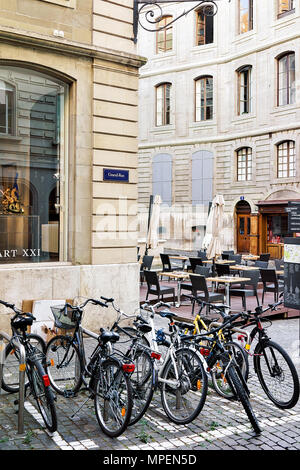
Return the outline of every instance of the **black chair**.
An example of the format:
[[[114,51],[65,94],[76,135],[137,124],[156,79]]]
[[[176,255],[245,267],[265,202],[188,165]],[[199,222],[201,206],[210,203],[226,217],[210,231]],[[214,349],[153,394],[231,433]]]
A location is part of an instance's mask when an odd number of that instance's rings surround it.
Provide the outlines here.
[[[230,275],[230,266],[227,264],[220,264],[216,263],[215,266],[216,272],[218,277],[219,276]]]
[[[195,274],[199,274],[204,276],[206,278],[210,276],[211,274],[211,272],[210,267],[208,267],[200,265],[196,265],[195,270]],[[181,283],[181,290],[187,290],[192,292],[193,290],[193,288],[191,282],[183,282],[185,283]]]
[[[142,259],[142,261],[140,269],[140,282],[143,283],[144,279],[144,272],[151,269],[154,256],[144,255]]]
[[[284,260],[282,259],[276,259],[274,260],[275,264],[275,267],[276,271],[284,270]],[[278,274],[278,278],[281,280],[285,279],[284,278],[284,274]]]
[[[274,301],[277,302],[279,297],[279,293],[283,291],[284,287],[284,283],[280,280],[279,280],[277,275],[275,269],[260,269],[260,273],[262,282],[263,284],[262,303],[263,305],[264,300],[264,296],[265,292],[274,292]]]
[[[177,266],[172,266],[170,259],[168,254],[160,253],[160,256],[162,264],[162,271],[165,272],[170,272],[178,270],[180,268]],[[168,281],[170,281],[170,278],[168,278]]]
[[[148,291],[147,289],[146,301],[148,298],[149,294],[156,295],[159,299],[163,300],[164,296],[169,294],[173,296],[173,305],[175,305],[175,288],[173,287],[162,286],[159,281],[158,276],[156,271],[145,271],[144,274],[146,280]]]
[[[207,256],[205,251],[201,251],[201,250],[197,252],[197,257],[203,260],[207,260]]]
[[[191,267],[193,273],[195,273],[196,266],[201,265],[199,266],[203,266],[203,263],[201,258],[195,257],[197,258],[189,258],[190,263]]]
[[[259,260],[262,261],[266,261],[268,262],[270,258],[270,253],[262,253],[264,254],[260,254],[260,256]]]
[[[198,300],[202,300],[209,303],[219,302],[224,303],[224,295],[220,293],[209,292],[205,276],[193,274],[190,274],[193,295],[191,296],[192,304],[192,315],[194,314],[194,310],[195,304]],[[203,292],[199,296],[198,292]]]
[[[257,301],[257,305],[259,306],[259,302],[257,290],[257,286],[259,281],[259,271],[249,270],[244,270],[243,273],[243,277],[251,279],[242,283],[241,283],[239,287],[234,287],[229,289],[230,296],[237,296],[242,298],[243,309],[246,310],[246,298],[251,296],[255,296]]]
[[[234,251],[232,250],[224,250],[226,251],[222,251],[221,255],[221,259],[227,260],[229,259],[229,255],[233,255],[234,253]]]
[[[242,260],[242,255],[240,254],[229,254],[228,260],[232,260],[236,261],[236,264],[241,264]]]
[[[268,263],[269,265],[268,261],[266,261],[256,260],[254,264],[254,266],[265,269],[269,268],[268,267]]]

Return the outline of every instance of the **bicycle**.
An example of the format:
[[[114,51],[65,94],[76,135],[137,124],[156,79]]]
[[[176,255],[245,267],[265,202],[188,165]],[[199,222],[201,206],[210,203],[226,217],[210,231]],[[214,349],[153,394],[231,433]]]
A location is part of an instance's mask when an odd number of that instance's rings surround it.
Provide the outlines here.
[[[150,312],[150,316],[147,320],[143,316],[139,316],[140,320],[145,324],[150,326],[151,330],[147,334],[147,338],[150,343],[150,347],[158,354],[162,354],[158,347],[163,345],[166,349],[166,353],[156,362],[158,370],[157,375],[157,383],[160,390],[162,406],[166,414],[170,420],[178,424],[187,424],[194,420],[200,413],[204,405],[206,398],[208,386],[207,377],[203,365],[203,359],[197,352],[189,347],[182,347],[179,331],[174,320],[178,317],[177,314],[167,310],[157,312],[154,310],[163,306],[168,307],[171,305],[161,302],[152,306],[147,302],[140,306],[142,310]],[[168,320],[169,326],[169,334],[166,333],[161,329],[156,332],[153,320],[155,313]],[[170,340],[166,339],[168,334]]]
[[[57,421],[56,408],[54,403],[55,397],[50,387],[50,382],[44,367],[45,363],[45,344],[42,338],[37,335],[27,334],[27,328],[32,325],[35,318],[30,312],[23,312],[15,307],[15,305],[0,300],[1,304],[14,311],[15,313],[11,320],[11,326],[13,334],[11,341],[7,345],[4,353],[3,374],[2,387],[6,392],[14,393],[19,391],[18,376],[19,376],[20,360],[19,352],[13,347],[13,339],[17,338],[24,347],[26,355],[25,358],[25,369],[27,380],[25,383],[25,392],[29,389],[37,403],[37,405],[47,429],[51,432],[57,431]]]
[[[250,344],[252,344],[252,350],[254,370],[264,391],[270,400],[280,409],[289,409],[295,406],[299,399],[299,378],[295,367],[288,353],[278,344],[270,339],[263,325],[264,319],[260,316],[269,310],[273,311],[278,306],[283,303],[282,299],[277,302],[269,305],[264,310],[262,306],[257,306],[254,312],[248,311],[244,314],[245,320],[241,323],[244,328],[255,325],[250,334]],[[253,347],[256,340],[255,348]]]
[[[199,348],[200,352],[205,348],[208,352],[205,354],[208,371],[211,371],[217,364],[221,364],[226,379],[236,399],[240,401],[254,430],[258,434],[262,433],[257,419],[252,407],[249,399],[250,393],[249,389],[238,364],[235,359],[235,355],[230,353],[226,348],[224,343],[220,340],[219,331],[227,328],[231,328],[233,322],[243,315],[243,312],[229,316],[224,311],[222,314],[224,321],[221,326],[210,330],[209,333],[194,335],[187,335],[182,337],[182,342],[192,342],[195,346]],[[208,342],[208,346],[203,346],[202,341],[204,340]],[[227,308],[224,305],[224,310]]]
[[[100,336],[82,327],[81,322],[84,308],[88,302],[103,307],[108,307],[105,303],[95,299],[87,299],[84,303],[78,306],[73,306],[67,303],[61,307],[51,307],[56,327],[74,330],[72,335],[58,335],[50,340],[46,348],[46,363],[50,382],[55,391],[67,398],[72,398],[80,391],[82,384],[89,393],[87,400],[93,397],[96,416],[100,427],[104,433],[111,437],[116,437],[123,433],[129,423],[133,405],[132,390],[129,377],[134,370],[134,364],[122,361],[112,355],[112,343],[118,341],[120,335],[101,328]],[[97,343],[87,363],[83,338],[84,333],[96,339]]]

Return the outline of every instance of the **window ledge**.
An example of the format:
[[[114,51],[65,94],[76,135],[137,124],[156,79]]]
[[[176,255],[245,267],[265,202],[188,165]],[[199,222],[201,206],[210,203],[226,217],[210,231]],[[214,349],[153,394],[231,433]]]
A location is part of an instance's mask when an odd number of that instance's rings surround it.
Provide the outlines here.
[[[71,262],[42,262],[38,263],[34,262],[29,262],[27,263],[10,263],[0,264],[0,270],[5,269],[14,269],[18,268],[22,269],[26,268],[30,269],[35,268],[43,268],[56,267],[69,266],[73,266]]]
[[[235,116],[232,120],[232,123],[248,122],[253,121],[256,117],[256,115],[250,113],[247,113],[239,115]]]
[[[15,141],[21,141],[22,139],[22,137],[10,135],[0,134],[0,140]]]
[[[69,8],[75,9],[76,7],[76,0],[39,0],[46,3],[50,3],[64,7]]]
[[[286,17],[291,15],[295,13],[295,9],[291,9],[291,10],[285,12],[277,15],[277,20],[279,20]]]
[[[291,104],[284,105],[276,106],[275,106],[271,112],[271,114],[283,114],[287,112],[290,112],[298,110],[298,105],[295,103]]]

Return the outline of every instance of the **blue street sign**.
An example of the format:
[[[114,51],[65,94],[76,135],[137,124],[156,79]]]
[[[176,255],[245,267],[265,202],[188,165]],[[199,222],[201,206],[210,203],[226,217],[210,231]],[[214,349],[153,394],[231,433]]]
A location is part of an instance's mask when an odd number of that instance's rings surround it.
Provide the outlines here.
[[[106,181],[115,181],[128,183],[129,181],[129,170],[113,169],[103,169],[103,180]]]

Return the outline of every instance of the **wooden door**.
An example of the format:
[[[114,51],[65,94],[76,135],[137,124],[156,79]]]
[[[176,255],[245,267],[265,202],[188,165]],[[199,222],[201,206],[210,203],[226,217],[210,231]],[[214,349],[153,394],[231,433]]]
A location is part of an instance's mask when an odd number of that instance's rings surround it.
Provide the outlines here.
[[[250,214],[238,214],[237,217],[237,251],[240,253],[249,253],[250,249],[250,239],[251,223],[251,219]]]

